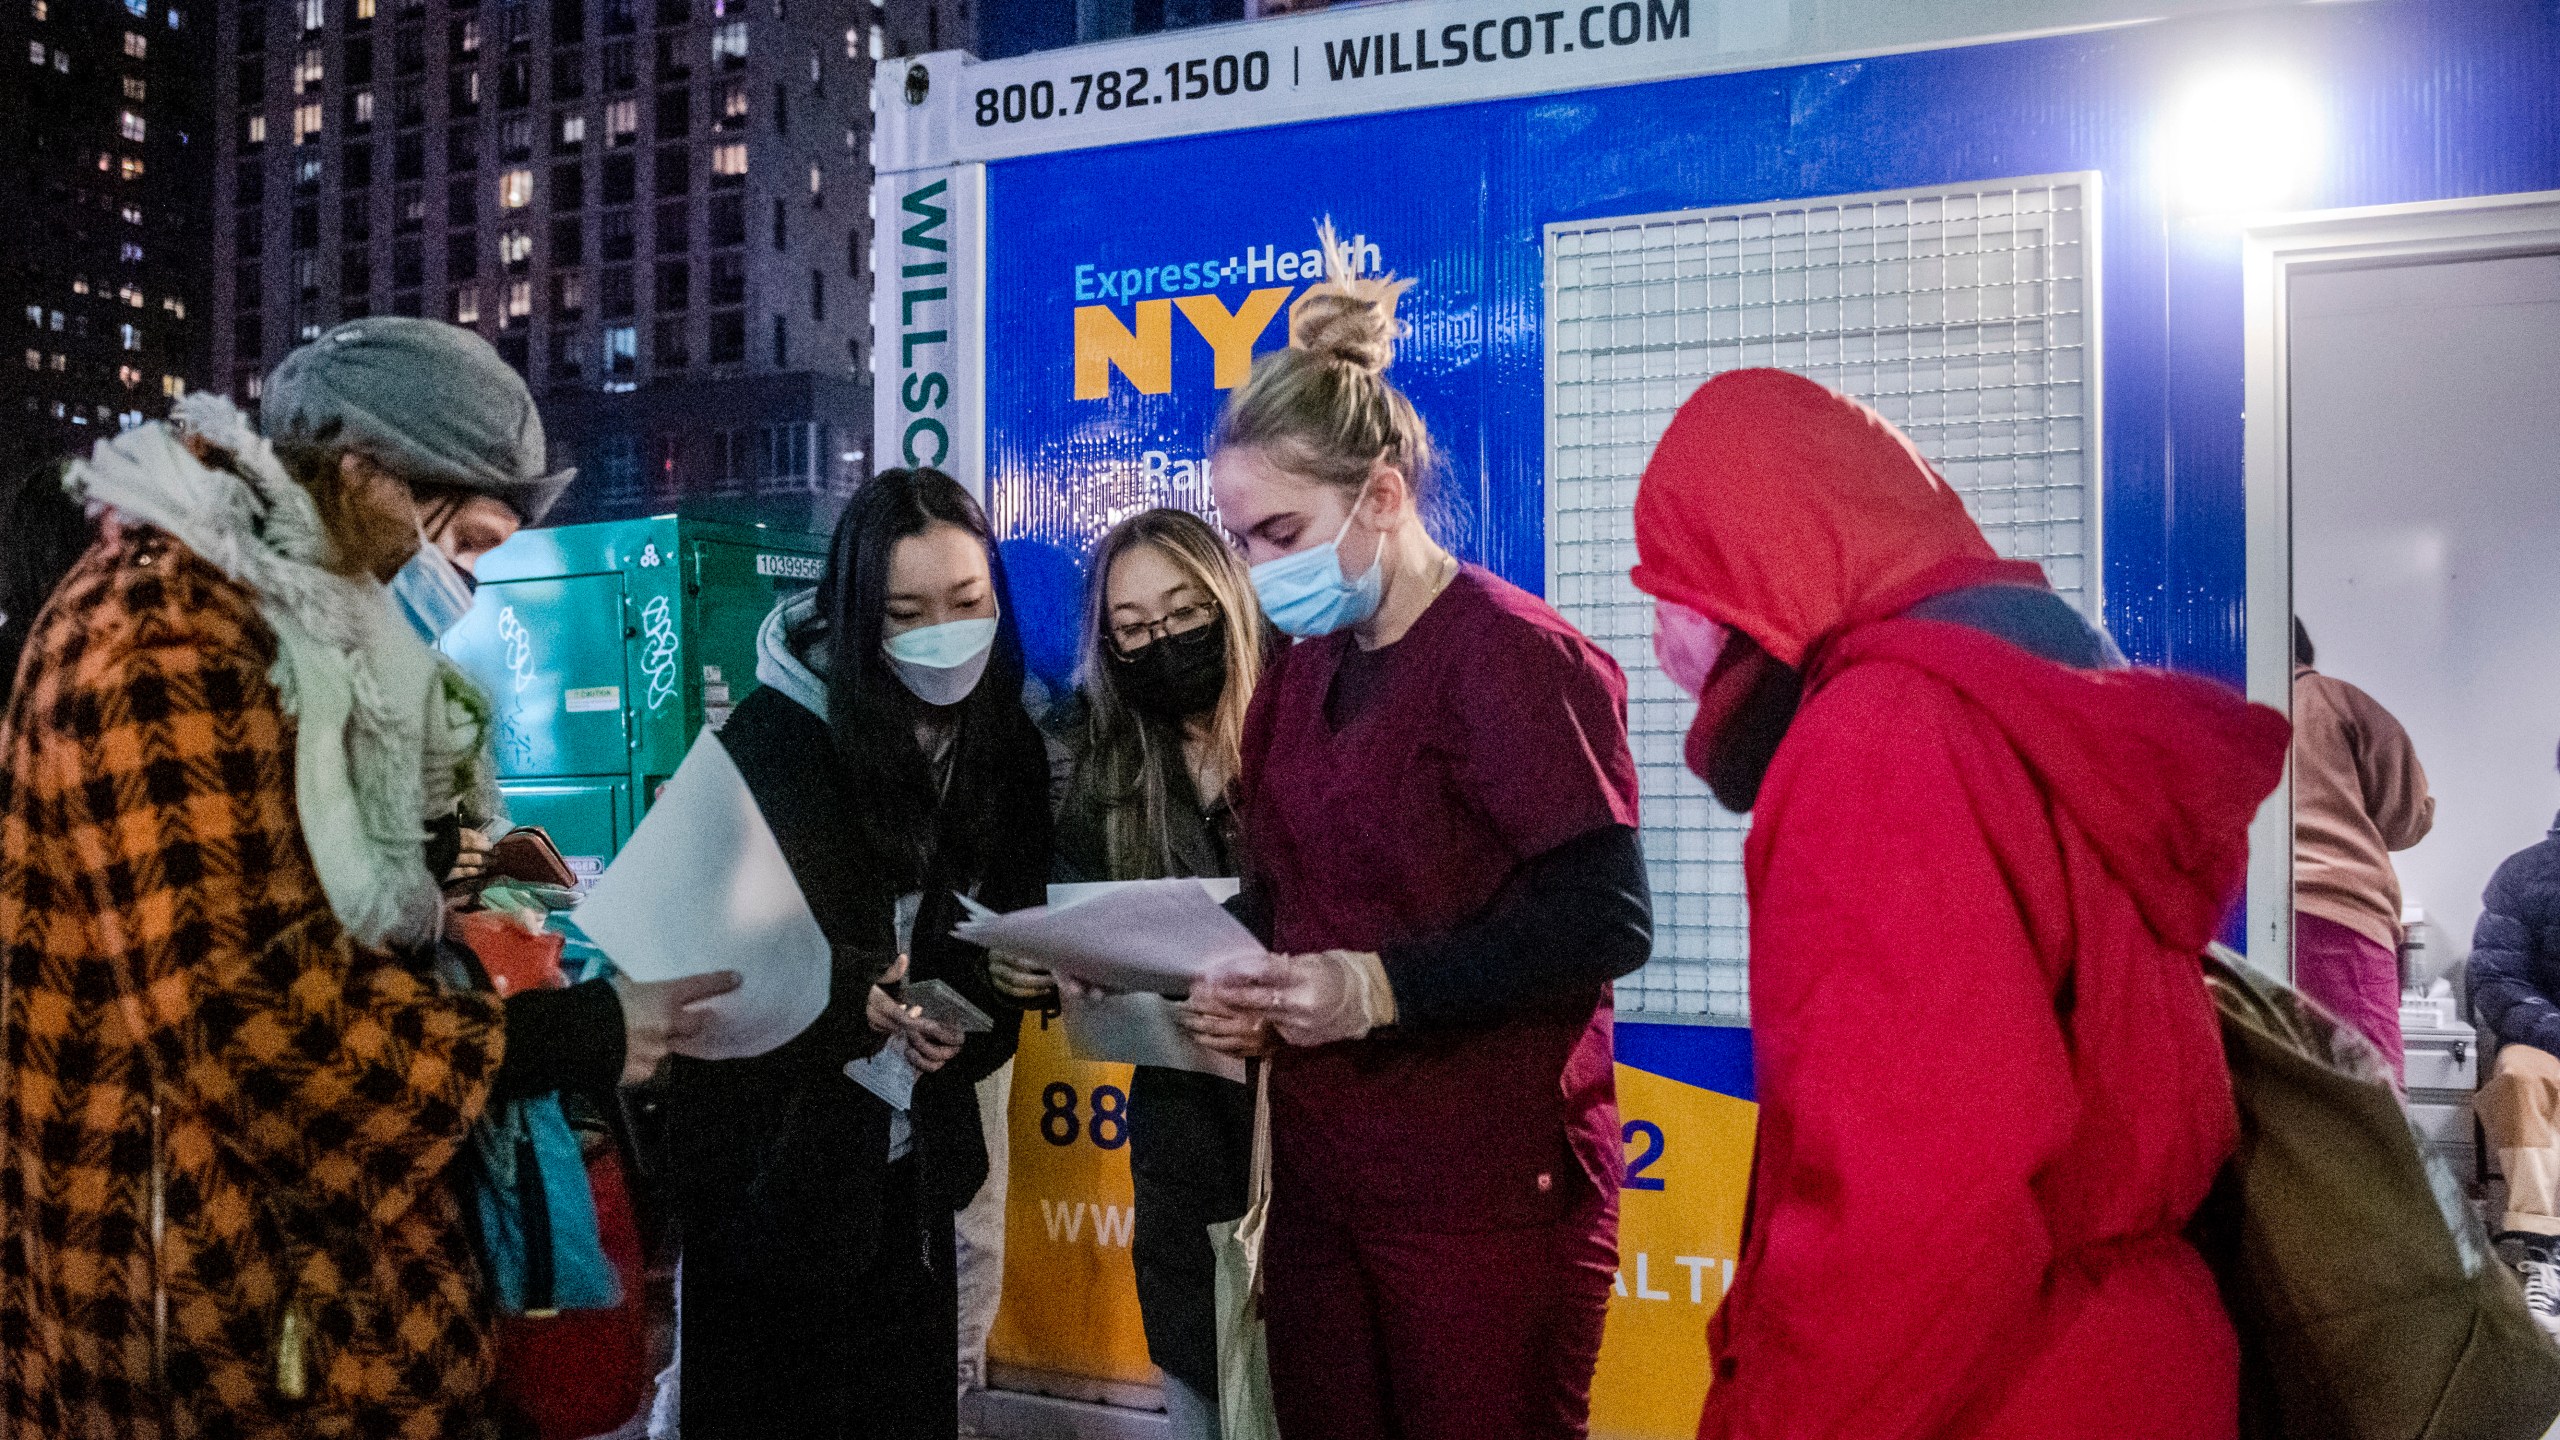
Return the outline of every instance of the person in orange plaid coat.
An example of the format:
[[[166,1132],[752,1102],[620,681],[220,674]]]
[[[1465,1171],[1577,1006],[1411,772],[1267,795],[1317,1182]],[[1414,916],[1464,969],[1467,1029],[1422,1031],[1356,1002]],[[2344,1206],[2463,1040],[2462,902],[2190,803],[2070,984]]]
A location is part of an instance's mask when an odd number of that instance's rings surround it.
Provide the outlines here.
[[[508,1061],[502,1001],[440,986],[428,961],[443,907],[423,854],[423,821],[476,783],[485,714],[384,600],[381,584],[416,548],[418,502],[458,491],[500,495],[535,516],[569,477],[547,474],[530,396],[483,340],[421,320],[348,325],[287,361],[268,388],[268,406],[356,377],[318,433],[295,432],[280,454],[217,396],[182,400],[176,423],[128,431],[73,467],[73,485],[109,513],[106,537],[79,562],[36,623],[0,734],[0,1356],[0,1435],[12,1439],[480,1436],[492,1366],[488,1301],[449,1172]],[[429,408],[434,424],[403,448],[353,399],[367,384]]]

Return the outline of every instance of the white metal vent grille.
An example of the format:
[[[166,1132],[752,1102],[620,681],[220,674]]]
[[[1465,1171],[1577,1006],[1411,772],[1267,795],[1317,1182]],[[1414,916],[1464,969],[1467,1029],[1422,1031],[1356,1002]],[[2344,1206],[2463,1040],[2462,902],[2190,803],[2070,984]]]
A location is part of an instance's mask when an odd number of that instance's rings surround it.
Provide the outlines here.
[[[1868,403],[1903,429],[1944,473],[2003,556],[2040,560],[2057,591],[2097,616],[2098,478],[2095,174],[1557,224],[1547,228],[1548,597],[1617,658],[1631,678],[1631,733],[1643,784],[1644,838],[1655,902],[1655,960],[1619,987],[1620,1009],[1652,1018],[1747,1022],[1747,920],[1740,850],[1748,821],[1720,809],[1685,768],[1682,743],[1694,706],[1653,664],[1650,603],[1626,578],[1635,560],[1631,508],[1644,461],[1680,403],[1713,374],[1763,365],[1796,371]]]

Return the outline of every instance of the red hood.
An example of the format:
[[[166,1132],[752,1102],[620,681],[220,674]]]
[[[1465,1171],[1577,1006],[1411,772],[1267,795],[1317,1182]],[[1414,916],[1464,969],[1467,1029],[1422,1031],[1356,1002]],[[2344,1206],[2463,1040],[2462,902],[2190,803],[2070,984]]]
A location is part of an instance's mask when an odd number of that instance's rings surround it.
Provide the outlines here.
[[[1854,665],[1891,662],[1920,670],[1954,689],[1995,728],[2026,765],[2062,822],[2085,836],[2110,874],[2128,891],[2152,932],[2174,950],[2197,950],[2214,937],[2246,878],[2248,824],[2282,775],[2290,728],[2282,715],[2210,680],[2159,670],[2077,671],[2055,664],[1967,627],[1923,620],[1895,620],[1860,627],[1826,649],[1807,681],[1808,700],[1823,682]]]
[[[1938,591],[1994,581],[2044,583],[2036,566],[2001,563],[1950,487],[1891,424],[1863,405],[1790,372],[1758,369],[1729,372],[1707,382],[1681,407],[1647,464],[1635,506],[1638,587],[1740,629],[1781,662],[1799,668],[1824,639],[1856,623],[1886,617]]]

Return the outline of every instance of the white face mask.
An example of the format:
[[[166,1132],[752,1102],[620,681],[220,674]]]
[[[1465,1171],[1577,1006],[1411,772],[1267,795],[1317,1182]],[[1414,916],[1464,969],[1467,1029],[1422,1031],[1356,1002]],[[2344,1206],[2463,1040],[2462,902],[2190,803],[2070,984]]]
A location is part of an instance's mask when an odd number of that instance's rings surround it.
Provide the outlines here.
[[[941,708],[961,703],[975,690],[989,662],[999,623],[995,618],[957,620],[886,636],[881,649],[899,678],[922,703]]]

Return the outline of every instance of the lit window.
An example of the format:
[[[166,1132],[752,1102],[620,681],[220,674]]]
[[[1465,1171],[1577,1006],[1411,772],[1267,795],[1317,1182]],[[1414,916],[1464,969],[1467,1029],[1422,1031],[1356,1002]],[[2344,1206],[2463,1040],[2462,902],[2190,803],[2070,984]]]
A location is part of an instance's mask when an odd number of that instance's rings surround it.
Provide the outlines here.
[[[135,285],[128,283],[120,288],[117,293],[120,300],[131,308],[143,308],[145,301],[142,291]]]
[[[64,311],[58,310],[49,311],[49,329],[58,333],[64,329],[65,321]]]
[[[119,412],[116,418],[120,427],[127,430],[135,428],[144,423],[144,413],[138,409]],[[135,377],[137,384],[141,378],[138,373]]]
[[[138,387],[144,378],[141,370],[130,365],[119,367],[117,374],[120,382],[124,388],[131,389]]]
[[[749,104],[745,81],[732,81],[727,84],[722,94],[721,111],[718,128],[725,130],[744,128],[747,122]]]
[[[586,117],[582,114],[567,114],[560,117],[559,126],[559,146],[564,149],[576,149],[584,144],[586,129]]]
[[[321,85],[325,76],[325,50],[317,45],[304,48],[294,73],[295,94],[304,94]]]
[[[499,195],[501,208],[510,209],[522,208],[530,204],[533,197],[534,181],[533,172],[527,167],[507,171],[502,176]]]
[[[477,287],[473,284],[464,284],[455,287],[452,293],[452,315],[454,323],[467,326],[476,324],[480,317]]]
[[[142,339],[140,329],[135,324],[127,323],[120,326],[121,347],[127,351],[142,349]]]
[[[533,288],[530,280],[518,280],[511,283],[508,289],[505,305],[505,317],[511,321],[527,317],[531,313]]]
[[[868,50],[869,57],[875,61],[882,60],[884,52],[884,40],[882,27],[875,23],[869,27]]]
[[[254,371],[247,375],[243,386],[244,398],[254,402],[262,396],[263,386],[263,374]]]
[[[121,178],[126,181],[133,181],[143,177],[146,166],[140,157],[126,156],[121,158],[120,167]]]
[[[302,158],[297,165],[297,187],[305,190],[316,189],[323,175],[323,158],[315,154]]]
[[[181,321],[185,319],[186,311],[184,303],[178,296],[163,297],[162,308]]]
[[[610,376],[630,376],[636,368],[636,326],[608,327],[603,333],[603,371]]]
[[[529,262],[531,247],[530,231],[522,229],[511,229],[502,233],[499,248],[502,262],[510,267],[519,267]]]
[[[809,189],[813,201],[823,198],[823,173],[821,165],[812,162],[809,172]]]
[[[748,24],[744,21],[735,21],[717,27],[712,34],[712,55],[714,62],[743,63],[748,53]]]
[[[143,211],[137,206],[127,205],[122,208],[121,215],[125,223],[133,225],[140,225],[144,223]]]
[[[317,319],[309,319],[302,323],[297,333],[297,338],[302,341],[316,340],[322,332],[322,326]]]
[[[626,99],[611,102],[606,106],[605,115],[608,144],[618,146],[630,143],[637,132],[637,100]]]
[[[174,399],[183,397],[188,389],[182,376],[164,375],[160,384],[164,397]]]
[[[302,7],[302,27],[305,32],[315,32],[324,28],[326,21],[325,9],[327,0],[304,0]]]
[[[352,100],[353,107],[351,123],[358,126],[369,126],[374,119],[374,92],[369,86],[355,90]]]
[[[48,0],[30,0],[30,16],[34,21],[43,22],[48,18]]]
[[[73,293],[77,295],[88,295],[91,288],[84,277],[75,277],[72,286]]]
[[[263,145],[266,139],[266,116],[262,113],[253,112],[245,117],[245,126],[243,144],[249,146]]]
[[[49,355],[48,365],[51,370],[57,372],[63,372],[67,370],[67,356],[59,351]]]
[[[376,11],[375,0],[355,0],[353,14],[353,18],[359,22],[369,21],[374,18]]]
[[[453,48],[457,57],[475,56],[479,51],[481,42],[480,24],[477,18],[464,18],[458,21],[453,32]]]
[[[41,370],[43,366],[43,351],[31,348],[24,352],[25,356],[26,367],[31,370]]]
[[[54,69],[59,73],[68,74],[71,69],[71,58],[66,51],[59,49],[54,49],[52,57]]]
[[[860,59],[861,38],[861,26],[852,26],[845,31],[845,52],[848,59]]]
[[[147,37],[138,33],[128,31],[124,33],[123,42],[124,53],[129,57],[137,59],[147,59]]]
[[[295,114],[295,145],[304,144],[322,131],[323,104],[315,102],[297,107]]]
[[[730,143],[714,147],[712,151],[712,173],[717,176],[728,177],[743,177],[747,174],[748,160],[747,146],[743,143]]]
[[[123,110],[119,116],[119,127],[122,137],[128,141],[141,142],[147,139],[147,125],[144,117],[130,110]]]
[[[144,260],[144,249],[140,244],[128,241],[121,244],[121,258],[125,264],[138,264]]]
[[[148,18],[149,12],[149,0],[123,0],[124,7],[130,15],[139,18]]]
[[[44,43],[39,40],[30,40],[28,56],[30,64],[41,66],[46,62],[47,48]]]
[[[139,76],[124,76],[122,82],[122,87],[125,98],[135,102],[142,102],[147,97],[147,87],[144,78]]]

